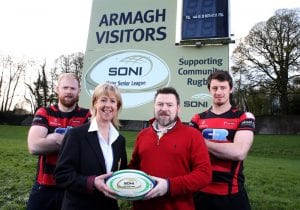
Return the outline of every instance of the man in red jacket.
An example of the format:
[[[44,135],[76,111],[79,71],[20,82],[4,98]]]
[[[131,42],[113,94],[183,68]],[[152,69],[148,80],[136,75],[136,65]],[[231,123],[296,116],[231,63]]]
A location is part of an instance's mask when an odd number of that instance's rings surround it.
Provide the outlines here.
[[[135,169],[141,170],[152,176],[157,181],[157,185],[146,195],[145,199],[133,202],[134,209],[153,210],[172,210],[176,209],[185,210],[193,210],[194,206],[192,193],[198,191],[210,183],[211,179],[211,167],[207,148],[201,134],[194,128],[183,124],[178,116],[180,108],[180,101],[178,93],[174,88],[167,87],[158,90],[155,96],[154,105],[154,110],[155,118],[150,120],[150,126],[139,133],[135,145],[129,167]]]

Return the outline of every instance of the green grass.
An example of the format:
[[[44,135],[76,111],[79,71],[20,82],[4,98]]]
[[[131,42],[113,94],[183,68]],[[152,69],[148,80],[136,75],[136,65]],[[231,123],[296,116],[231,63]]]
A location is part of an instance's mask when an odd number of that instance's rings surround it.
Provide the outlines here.
[[[252,210],[296,210],[300,209],[300,136],[294,135],[257,135],[251,150],[245,163],[246,186],[252,207]],[[26,138],[29,127],[0,125],[0,210],[14,210],[25,209],[26,202],[32,185],[34,181],[35,175],[37,157],[28,154]],[[120,132],[127,138],[127,150],[129,159],[132,152],[132,149],[137,132],[125,131]],[[122,210],[128,209],[128,205],[122,201]]]
[[[245,162],[245,172],[247,188],[252,206],[252,210],[296,210],[300,209],[300,200],[299,202],[300,194],[300,135],[257,135],[255,138],[254,143]]]
[[[25,204],[28,198],[28,193],[30,190],[34,180],[35,174],[36,158],[28,153],[27,147],[26,138],[28,127],[14,126],[5,126],[1,125],[0,128],[0,195],[0,209],[12,209],[25,209]]]

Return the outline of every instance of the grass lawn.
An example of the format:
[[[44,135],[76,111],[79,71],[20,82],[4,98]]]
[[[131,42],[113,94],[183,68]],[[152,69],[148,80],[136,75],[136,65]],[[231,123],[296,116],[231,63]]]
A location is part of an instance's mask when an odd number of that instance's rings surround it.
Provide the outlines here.
[[[245,172],[247,188],[252,206],[252,210],[296,210],[300,209],[300,135],[257,135],[248,157],[245,162]]]
[[[246,187],[248,191],[252,207],[252,210],[296,210],[300,209],[300,137],[296,135],[257,135],[252,148],[245,163]],[[14,210],[25,209],[26,203],[30,189],[34,181],[37,157],[29,154],[27,150],[26,135],[27,137],[28,127],[0,125],[0,210]],[[129,159],[131,154],[136,132],[122,131],[127,140],[127,150]]]

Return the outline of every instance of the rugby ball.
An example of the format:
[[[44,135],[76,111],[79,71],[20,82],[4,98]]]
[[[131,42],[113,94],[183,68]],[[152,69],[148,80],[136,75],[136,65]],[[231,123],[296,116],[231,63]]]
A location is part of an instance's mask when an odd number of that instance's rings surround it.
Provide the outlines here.
[[[106,185],[115,192],[117,198],[121,199],[130,200],[138,200],[143,199],[146,194],[156,185],[156,181],[152,179],[151,178],[150,176],[143,172],[139,170],[127,169],[123,169],[125,170],[120,170],[113,173],[106,181]]]

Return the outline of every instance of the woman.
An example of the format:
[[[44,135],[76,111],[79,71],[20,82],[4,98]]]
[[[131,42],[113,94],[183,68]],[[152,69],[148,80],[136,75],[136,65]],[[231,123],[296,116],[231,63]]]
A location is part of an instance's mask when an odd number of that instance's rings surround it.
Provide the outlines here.
[[[56,181],[58,185],[66,189],[62,209],[65,210],[104,210],[108,209],[112,210],[119,209],[117,202],[111,195],[113,193],[106,185],[104,180],[111,175],[112,171],[127,168],[127,159],[125,145],[125,138],[119,134],[116,129],[119,125],[118,114],[122,105],[121,95],[117,87],[111,84],[103,84],[97,86],[94,91],[92,98],[92,105],[91,110],[92,118],[90,122],[79,127],[70,129],[65,136],[59,155],[59,157],[55,172]]]

